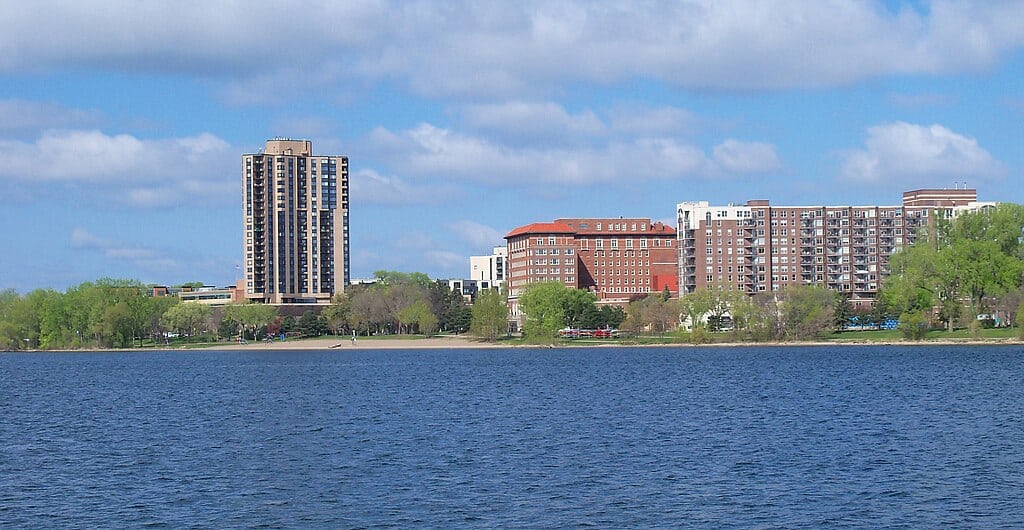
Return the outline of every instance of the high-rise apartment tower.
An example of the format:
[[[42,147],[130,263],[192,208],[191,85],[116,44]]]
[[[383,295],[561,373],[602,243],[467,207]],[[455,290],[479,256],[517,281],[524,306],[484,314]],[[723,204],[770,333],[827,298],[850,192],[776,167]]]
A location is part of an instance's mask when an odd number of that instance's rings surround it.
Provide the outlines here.
[[[275,139],[267,141],[263,152],[242,155],[242,176],[245,280],[247,298],[266,303],[329,303],[332,295],[343,291],[349,280],[349,173],[347,157],[312,155],[312,143],[307,140]]]

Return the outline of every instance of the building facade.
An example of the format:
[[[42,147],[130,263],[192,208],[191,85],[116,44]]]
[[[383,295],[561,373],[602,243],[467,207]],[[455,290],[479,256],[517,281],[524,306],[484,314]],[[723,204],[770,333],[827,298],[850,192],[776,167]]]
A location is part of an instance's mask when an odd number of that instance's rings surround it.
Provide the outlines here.
[[[262,152],[242,155],[242,181],[244,241],[245,295],[247,299],[267,303],[283,304],[304,303],[329,303],[333,294],[343,291],[349,280],[349,170],[347,157],[313,155],[311,142],[307,140],[273,139],[268,141]]]
[[[766,200],[751,200],[742,205],[712,206],[706,201],[678,203],[677,210],[679,253],[679,290],[683,295],[708,287],[754,294],[781,290],[787,286],[814,284],[847,294],[855,307],[872,304],[883,278],[889,271],[889,258],[901,248],[916,243],[922,229],[940,215],[952,218],[963,212],[994,206],[994,203],[979,203],[974,189],[926,189],[905,192],[901,206],[773,206]]]
[[[470,274],[468,278],[475,281],[482,288],[500,288],[504,284],[506,277],[508,253],[506,246],[497,246],[492,249],[492,254],[488,256],[470,256],[469,264],[470,266]]]
[[[675,228],[644,218],[571,218],[527,225],[514,229],[506,236],[508,252],[508,273],[507,282],[511,315],[519,320],[517,298],[530,283],[557,280],[570,287],[587,290],[597,295],[600,303],[623,305],[636,297],[663,291],[667,287],[674,295],[677,291],[677,257]]]

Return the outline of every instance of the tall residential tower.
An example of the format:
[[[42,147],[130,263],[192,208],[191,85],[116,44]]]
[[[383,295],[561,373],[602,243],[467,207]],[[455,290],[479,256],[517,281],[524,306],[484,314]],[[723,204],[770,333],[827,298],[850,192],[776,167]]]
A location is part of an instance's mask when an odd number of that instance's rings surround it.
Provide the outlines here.
[[[313,156],[311,142],[307,140],[275,139],[267,141],[263,152],[242,155],[244,253],[246,297],[255,301],[280,304],[301,303],[328,303],[334,293],[342,292],[349,281],[349,173],[347,156]]]

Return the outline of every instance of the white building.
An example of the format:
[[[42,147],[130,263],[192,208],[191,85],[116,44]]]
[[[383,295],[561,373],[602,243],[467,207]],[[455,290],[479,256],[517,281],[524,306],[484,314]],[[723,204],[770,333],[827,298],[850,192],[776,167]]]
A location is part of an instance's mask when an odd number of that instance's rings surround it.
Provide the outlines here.
[[[490,256],[470,256],[470,274],[468,279],[475,281],[477,286],[482,289],[489,288],[500,288],[504,283],[506,278],[508,253],[506,246],[495,246]]]

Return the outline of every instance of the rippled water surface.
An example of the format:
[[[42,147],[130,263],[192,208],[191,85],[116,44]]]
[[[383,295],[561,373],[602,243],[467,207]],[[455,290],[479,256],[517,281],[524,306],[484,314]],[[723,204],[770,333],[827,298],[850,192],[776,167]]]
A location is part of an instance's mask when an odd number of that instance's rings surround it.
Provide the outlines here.
[[[0,354],[0,527],[264,527],[313,528],[454,527],[959,528],[1023,528],[1024,520],[1024,349],[1019,347],[797,348],[628,349],[622,348],[548,350],[183,352],[40,354]]]

